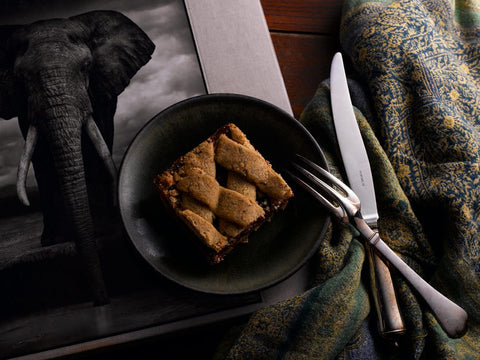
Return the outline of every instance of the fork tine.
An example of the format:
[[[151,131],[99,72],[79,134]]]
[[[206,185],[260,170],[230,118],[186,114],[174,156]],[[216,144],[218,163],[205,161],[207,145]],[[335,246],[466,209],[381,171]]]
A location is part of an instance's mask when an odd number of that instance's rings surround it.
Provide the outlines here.
[[[306,164],[317,173],[314,174],[303,166],[292,160],[291,165],[306,179],[312,184],[310,185],[304,180],[290,173],[294,180],[298,183],[305,189],[312,194],[333,213],[344,222],[349,222],[351,217],[355,216],[360,211],[360,202],[357,196],[351,189],[341,182],[328,172],[309,160],[299,155],[296,157]],[[341,191],[334,189],[330,184],[338,187]],[[333,203],[329,199],[341,204],[339,206]],[[329,185],[326,181],[330,181]]]
[[[308,179],[312,184],[311,188],[318,193],[321,191],[325,195],[322,195],[324,201],[322,202],[329,208],[334,209],[334,214],[338,217],[344,222],[349,223],[349,215],[354,215],[356,212],[356,208],[352,206],[352,204],[344,195],[340,193],[308,170],[294,162],[291,162],[292,166],[300,173],[303,175],[303,178]],[[335,201],[341,205],[336,205],[327,199],[327,197]],[[305,181],[300,179],[301,181],[305,183]],[[305,186],[302,187],[306,188]]]
[[[301,178],[295,175],[288,170],[284,170],[288,175],[308,192],[321,203],[331,212],[336,216],[342,219],[348,217],[344,210],[340,205],[336,205],[331,202],[319,192]],[[299,167],[298,171],[302,172],[305,170]],[[296,167],[296,164],[292,164]]]
[[[345,184],[339,180],[333,175],[315,163],[304,157],[302,155],[296,154],[296,157],[313,169],[318,173],[325,178],[331,183],[338,187],[345,192],[346,196],[350,201],[356,205],[360,206],[360,201],[357,195]]]

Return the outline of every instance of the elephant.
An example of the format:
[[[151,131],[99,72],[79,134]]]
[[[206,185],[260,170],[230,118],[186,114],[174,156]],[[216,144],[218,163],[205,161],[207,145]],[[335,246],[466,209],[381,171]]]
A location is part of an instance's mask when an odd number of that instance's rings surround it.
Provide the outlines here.
[[[43,220],[42,246],[46,246],[72,240],[85,266],[87,277],[90,283],[94,305],[102,305],[110,302],[101,268],[96,229],[98,221],[94,211],[104,208],[104,215],[114,206],[117,176],[112,154],[114,123],[118,95],[123,92],[139,69],[150,61],[155,45],[144,31],[126,16],[116,11],[92,11],[67,18],[42,20],[27,25],[6,25],[0,27],[0,117],[6,120],[17,117],[25,142],[17,172],[17,191],[20,202],[29,205],[26,187],[27,172],[32,163],[39,191]]]

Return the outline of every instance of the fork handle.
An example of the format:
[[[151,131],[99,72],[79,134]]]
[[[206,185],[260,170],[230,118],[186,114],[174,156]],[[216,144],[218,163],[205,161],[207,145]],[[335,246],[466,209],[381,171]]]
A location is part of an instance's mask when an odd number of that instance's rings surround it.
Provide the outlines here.
[[[449,336],[453,338],[457,338],[461,336],[465,333],[467,320],[468,316],[464,309],[456,304],[439,292],[422,278],[411,268],[389,247],[383,242],[378,233],[373,231],[362,218],[355,218],[355,223],[356,227],[360,232],[381,255],[388,260],[390,264],[396,268],[409,282],[424,299],[430,307],[442,327]]]

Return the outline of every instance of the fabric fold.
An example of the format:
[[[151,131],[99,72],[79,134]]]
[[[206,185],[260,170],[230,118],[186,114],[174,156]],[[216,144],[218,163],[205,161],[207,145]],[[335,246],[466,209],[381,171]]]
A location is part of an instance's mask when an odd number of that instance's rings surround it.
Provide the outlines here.
[[[346,255],[346,265],[336,276],[313,288],[304,294],[266,308],[254,314],[226,358],[231,359],[305,359],[332,358],[342,351],[347,344],[355,335],[357,328],[361,327],[369,311],[368,295],[361,284],[361,270],[364,258],[364,250],[362,245],[355,240]],[[323,326],[318,326],[319,320]]]

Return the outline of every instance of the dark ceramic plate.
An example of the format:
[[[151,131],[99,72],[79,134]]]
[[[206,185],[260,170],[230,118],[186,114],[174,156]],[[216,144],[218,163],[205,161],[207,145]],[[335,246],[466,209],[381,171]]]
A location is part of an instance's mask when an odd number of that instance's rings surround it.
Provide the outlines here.
[[[122,218],[129,237],[140,254],[153,268],[166,277],[186,287],[204,292],[220,294],[237,294],[259,290],[275,284],[293,274],[313,255],[325,232],[329,219],[325,211],[313,200],[293,186],[295,196],[284,211],[275,215],[271,222],[263,224],[258,231],[250,235],[248,243],[240,245],[218,265],[207,265],[198,250],[193,244],[193,236],[181,223],[174,220],[164,208],[152,185],[154,177],[165,170],[176,158],[192,149],[211,135],[216,129],[229,122],[236,124],[247,136],[264,157],[271,162],[275,170],[281,173],[283,157],[290,154],[299,153],[321,164],[326,164],[320,148],[313,138],[299,122],[282,110],[266,102],[241,95],[227,94],[211,94],[192,98],[176,104],[161,112],[145,125],[129,146],[122,163],[119,179],[119,204]]]

